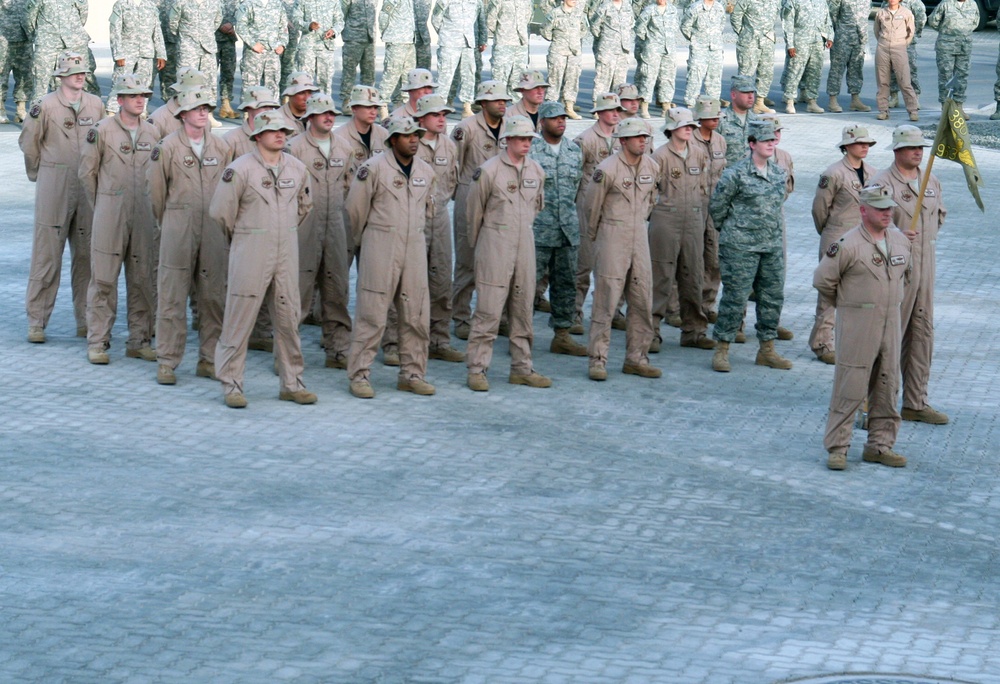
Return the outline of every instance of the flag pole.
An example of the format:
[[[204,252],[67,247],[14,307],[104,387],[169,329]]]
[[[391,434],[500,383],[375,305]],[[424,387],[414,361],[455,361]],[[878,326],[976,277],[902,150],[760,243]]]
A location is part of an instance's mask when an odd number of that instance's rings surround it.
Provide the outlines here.
[[[952,93],[952,89],[949,88],[947,96],[938,125],[936,133],[933,147],[929,156],[921,182],[913,215],[911,219],[910,228],[910,232],[916,232],[916,227],[918,223],[922,209],[923,200],[930,176],[934,160],[936,156],[936,148],[941,138],[944,127],[947,123],[947,118],[950,114],[952,109],[951,103]]]

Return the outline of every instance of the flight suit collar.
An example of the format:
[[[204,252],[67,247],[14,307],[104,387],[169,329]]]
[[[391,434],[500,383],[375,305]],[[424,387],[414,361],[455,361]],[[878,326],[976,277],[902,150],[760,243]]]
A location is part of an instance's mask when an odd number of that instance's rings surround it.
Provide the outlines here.
[[[889,233],[891,229],[887,230],[885,241],[887,254],[883,254],[876,243],[874,238],[862,224],[859,228],[859,232],[867,243],[871,246],[867,254],[862,254],[860,258],[864,263],[866,267],[874,276],[880,280],[884,280],[891,279],[892,270],[890,266],[890,259],[893,255],[892,248],[892,243]]]

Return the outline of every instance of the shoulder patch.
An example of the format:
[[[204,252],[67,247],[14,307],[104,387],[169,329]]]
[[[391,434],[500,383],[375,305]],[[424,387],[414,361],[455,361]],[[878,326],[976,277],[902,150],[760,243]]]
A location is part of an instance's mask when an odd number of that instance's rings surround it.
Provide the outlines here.
[[[474,181],[478,181],[482,174],[482,170],[479,166],[474,172],[472,178]]]
[[[464,129],[460,127],[456,127],[453,132],[452,136],[456,141],[460,141],[464,139],[465,134]]]
[[[831,244],[827,250],[825,254],[829,257],[834,257],[838,254],[840,247],[839,242],[834,242],[836,243]]]
[[[160,147],[158,146],[154,148],[151,154],[151,160],[153,161],[157,161],[160,157]]]
[[[222,176],[222,181],[227,183],[231,182],[231,181],[234,176],[234,170],[231,168],[226,168]]]
[[[29,115],[33,118],[38,118],[40,114],[41,110],[40,104],[36,103],[30,108]]]
[[[88,131],[86,138],[86,141],[90,143],[96,143],[98,136],[98,134],[96,129],[93,128]]]
[[[358,171],[356,176],[358,180],[363,181],[368,177],[369,173],[369,168],[366,166],[362,166]]]
[[[599,169],[594,172],[592,180],[599,183],[602,182],[605,175],[603,171]]]
[[[818,186],[820,189],[824,189],[828,187],[830,182],[829,177],[825,175],[821,175]]]

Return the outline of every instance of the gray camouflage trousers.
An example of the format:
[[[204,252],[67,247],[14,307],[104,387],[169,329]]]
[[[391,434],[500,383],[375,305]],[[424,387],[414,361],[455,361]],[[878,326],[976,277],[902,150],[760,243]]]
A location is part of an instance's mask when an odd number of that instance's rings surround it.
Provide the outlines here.
[[[658,54],[644,54],[638,65],[636,76],[636,84],[641,98],[648,103],[658,102],[663,103],[673,102],[675,92],[676,64],[672,53],[660,53]],[[657,91],[658,99],[654,100],[654,91]]]
[[[846,71],[847,89],[850,95],[860,95],[863,85],[863,73],[868,40],[862,43],[859,36],[853,35],[846,29],[843,36],[836,27],[836,37],[831,49],[830,62],[827,84],[827,92],[830,97],[837,97],[841,91],[841,87]]]
[[[502,84],[506,85],[507,91],[512,94],[520,79],[521,74],[528,64],[528,46],[512,46],[504,45],[498,46],[494,45],[491,57],[491,64],[492,78]]]
[[[233,100],[234,92],[234,86],[236,67],[236,49],[235,42],[228,40],[217,40],[217,46],[218,50],[217,59],[219,66],[219,95],[221,99]]]
[[[174,93],[169,89],[176,81],[176,76],[179,54],[179,44],[175,41],[165,41],[166,55],[166,63],[163,69],[158,72],[157,75],[159,82],[160,97],[165,102],[171,98]]]
[[[210,53],[199,47],[195,48],[185,47],[178,49],[178,65],[194,67],[205,75],[208,82],[210,91],[213,99],[217,98],[218,67],[217,54]],[[243,81],[247,84],[246,69],[243,66]],[[251,50],[244,50],[244,60],[246,55]]]
[[[242,80],[244,89],[251,86],[263,85],[278,96],[281,70],[281,56],[269,49],[257,54],[251,49],[245,48],[242,55],[241,66]]]
[[[595,55],[596,65],[593,90],[595,101],[598,94],[612,91],[617,86],[628,82],[628,72],[632,55],[628,52],[622,51],[618,45],[608,49],[599,46],[596,50]]]
[[[117,89],[116,84],[119,76],[125,74],[136,74],[138,85],[151,86],[154,70],[154,58],[130,57],[125,57],[125,65],[120,67],[115,65],[113,69],[112,80],[112,88],[107,98],[106,105],[107,111],[113,114],[119,112],[119,105],[117,99]]]
[[[332,80],[335,69],[336,52],[319,47],[300,46],[296,55],[296,69],[313,75],[316,86],[320,88],[322,92],[332,95]]]
[[[948,82],[955,78],[954,89],[951,97],[957,104],[965,103],[972,49],[972,37],[958,36],[939,36],[935,46],[938,75],[938,98],[942,105],[948,97]],[[911,72],[911,82],[915,80]]]
[[[704,91],[707,96],[717,99],[721,96],[721,85],[724,50],[691,45],[687,66],[687,80],[684,98],[686,108],[693,108],[704,83]]]
[[[416,36],[415,48],[416,68],[431,69],[432,59],[431,46],[430,42],[423,42],[419,36]]]
[[[736,49],[739,74],[754,76],[758,96],[762,99],[769,94],[774,74],[774,55],[775,41],[764,35],[758,35],[738,41]]]
[[[437,92],[441,94],[450,93],[453,82],[458,75],[458,99],[463,103],[472,103],[475,95],[475,57],[473,48],[454,48],[438,45],[438,77],[439,87]]]
[[[762,343],[777,338],[777,331],[784,298],[784,282],[785,272],[783,251],[779,250],[771,252],[751,252],[728,245],[719,245],[721,279],[723,286],[722,297],[719,305],[718,318],[713,329],[713,338],[718,341],[733,343],[743,321],[745,308],[751,291],[756,294],[756,329],[758,338]]]
[[[414,44],[398,43],[389,43],[385,45],[383,73],[378,89],[383,99],[389,103],[402,103],[401,87],[404,83],[408,72],[416,67],[416,53]]]
[[[296,70],[299,36],[299,31],[289,28],[288,40],[284,50],[279,57],[280,65],[280,77],[279,82],[282,89],[288,86],[289,79],[292,72]],[[308,73],[315,76],[312,71]]]
[[[783,73],[782,80],[783,94],[781,99],[796,101],[799,90],[803,91],[807,99],[814,99],[818,97],[825,52],[823,40],[821,39],[813,43],[796,46],[796,56],[790,58],[786,56],[786,67]]]
[[[360,84],[374,86],[375,80],[375,73],[374,60],[375,52],[373,43],[349,42],[344,41],[342,53],[342,64],[340,92],[343,101],[349,100],[352,88],[356,83],[357,73],[360,66]]]
[[[0,108],[5,103],[8,91],[8,78],[13,72],[14,85],[13,96],[14,102],[28,102],[28,84],[31,72],[31,44],[27,42],[20,42],[10,43],[4,36],[0,35]]]
[[[570,55],[556,54],[549,50],[547,57],[547,65],[550,87],[546,91],[546,100],[575,103],[578,95],[582,61],[580,55]]]
[[[554,329],[567,329],[573,326],[576,314],[576,274],[578,258],[578,247],[571,245],[563,238],[563,245],[556,247],[536,245],[536,282],[540,282],[548,275],[551,312],[549,319],[549,326]]]

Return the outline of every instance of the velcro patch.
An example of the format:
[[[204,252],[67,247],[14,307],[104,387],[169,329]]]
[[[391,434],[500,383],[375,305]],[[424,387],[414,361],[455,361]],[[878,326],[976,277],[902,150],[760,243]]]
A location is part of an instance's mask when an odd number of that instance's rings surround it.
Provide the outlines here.
[[[906,262],[906,257],[903,255],[893,255],[890,259],[890,264],[894,266],[904,265]]]
[[[457,141],[462,141],[465,136],[464,128],[456,127],[452,134],[453,139]]]
[[[368,177],[369,173],[369,168],[366,166],[362,166],[358,171],[356,176],[358,180],[364,181]]]
[[[414,177],[412,180],[412,185],[415,187],[426,187],[427,183],[427,179],[422,177]]]
[[[40,104],[35,104],[30,108],[29,114],[32,118],[36,118],[40,115],[41,109]]]
[[[98,137],[97,130],[92,128],[88,132],[86,137],[86,141],[92,144],[96,142]]]
[[[835,257],[838,253],[840,248],[839,243],[832,243],[829,247],[826,253],[827,256],[831,257]]]
[[[151,154],[151,160],[154,161],[158,161],[160,157],[161,152],[159,147],[155,147],[157,148],[154,148]]]
[[[234,170],[231,168],[227,168],[224,172],[222,176],[222,180],[227,183],[231,181],[234,176]]]
[[[599,169],[594,172],[592,179],[593,181],[598,183],[602,182],[605,176],[604,171]]]
[[[294,188],[296,184],[294,179],[278,179],[277,184],[278,188],[285,189]]]
[[[830,180],[828,176],[822,175],[819,180],[818,188],[825,189],[829,186]]]
[[[538,188],[538,179],[523,179],[523,187],[528,188]]]
[[[218,158],[214,157],[205,157],[203,161],[203,166],[218,166]]]
[[[474,172],[472,177],[473,181],[478,181],[481,176],[482,172],[481,168],[477,168]]]

